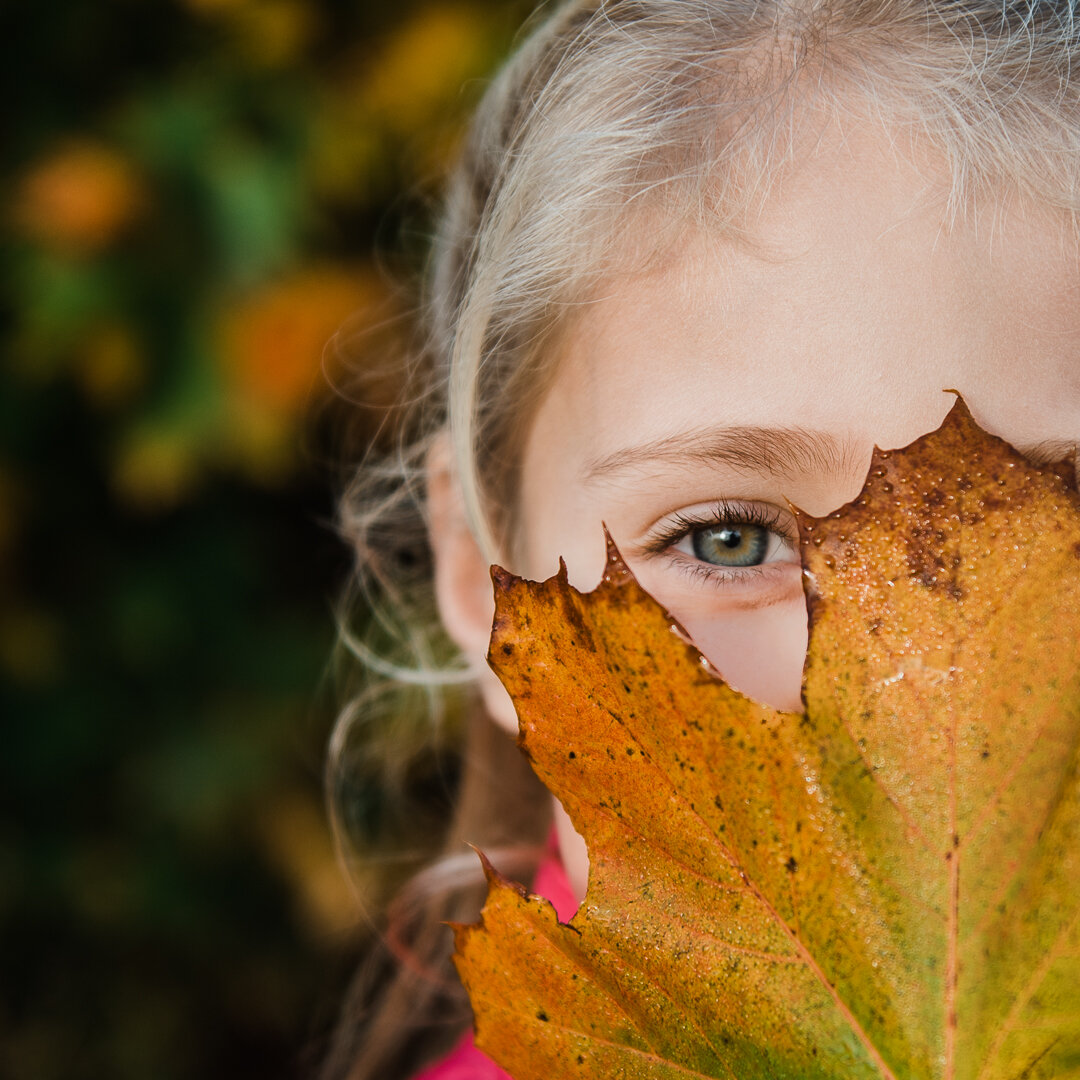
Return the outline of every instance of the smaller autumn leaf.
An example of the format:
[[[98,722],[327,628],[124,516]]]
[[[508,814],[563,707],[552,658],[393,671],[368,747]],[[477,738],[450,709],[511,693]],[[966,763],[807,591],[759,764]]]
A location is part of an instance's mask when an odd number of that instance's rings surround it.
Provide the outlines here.
[[[802,716],[757,705],[724,684],[634,580],[612,548],[606,578],[591,595],[578,594],[561,575],[538,585],[499,572],[491,661],[518,705],[523,747],[588,844],[591,875],[584,903],[569,924],[560,924],[551,906],[489,871],[490,891],[480,925],[457,928],[458,967],[473,1003],[478,1045],[518,1080],[605,1078],[1057,1080],[1080,1076],[1080,504],[1065,467],[1037,467],[977,427],[960,401],[940,428],[901,451],[876,452],[861,496],[824,519],[798,515],[810,621]]]

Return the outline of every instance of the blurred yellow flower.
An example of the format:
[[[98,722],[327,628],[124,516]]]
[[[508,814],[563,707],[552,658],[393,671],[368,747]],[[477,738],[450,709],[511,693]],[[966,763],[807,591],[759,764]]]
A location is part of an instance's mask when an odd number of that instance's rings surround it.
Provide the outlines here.
[[[258,483],[271,486],[285,479],[297,466],[298,452],[295,424],[292,417],[234,394],[225,401],[225,419],[220,448],[223,458]]]
[[[296,0],[264,0],[257,4],[252,4],[242,9],[236,21],[236,28],[239,32],[238,44],[254,63],[267,67],[283,67],[301,56],[314,34],[316,26],[316,13],[313,6]]]
[[[252,0],[182,0],[185,6],[199,14],[215,14],[234,10],[249,4]]]
[[[309,163],[316,187],[326,195],[351,201],[383,198],[381,185],[394,175],[395,162],[404,163],[414,176],[430,179],[443,173],[455,154],[471,94],[461,90],[487,74],[499,52],[500,36],[488,13],[461,1],[428,5],[403,19],[393,32],[379,42],[363,42],[339,76],[326,80],[319,106],[312,119],[314,134]],[[393,143],[405,139],[404,148]]]
[[[356,931],[360,913],[360,902],[347,882],[337,858],[323,806],[302,792],[277,797],[265,807],[257,823],[257,833],[268,856],[291,884],[300,913],[312,937],[317,940]]]
[[[18,685],[38,685],[47,682],[55,676],[60,666],[60,627],[57,621],[43,610],[33,607],[22,607],[0,613],[0,668]]]
[[[26,234],[54,248],[73,254],[91,253],[107,245],[144,205],[145,193],[132,165],[117,153],[101,145],[83,141],[66,143],[32,168],[19,185],[15,195],[14,210],[15,224]]]
[[[128,328],[119,324],[109,324],[89,333],[78,358],[78,374],[83,387],[91,401],[100,407],[107,408],[124,403],[142,384],[146,373],[144,359],[137,340]]]
[[[361,97],[363,106],[399,130],[410,131],[433,113],[444,111],[447,102],[455,99],[464,80],[483,71],[488,36],[485,20],[476,9],[462,4],[430,4],[403,25],[389,41],[368,70]]]
[[[168,509],[183,501],[198,482],[200,465],[191,442],[176,431],[157,429],[146,429],[135,432],[120,448],[113,465],[112,484],[118,495],[129,503],[149,512]]]
[[[184,0],[187,7],[198,15],[220,19],[231,33],[233,47],[246,59],[259,66],[272,68],[286,65],[300,56],[314,35],[318,13],[314,5],[298,0]]]

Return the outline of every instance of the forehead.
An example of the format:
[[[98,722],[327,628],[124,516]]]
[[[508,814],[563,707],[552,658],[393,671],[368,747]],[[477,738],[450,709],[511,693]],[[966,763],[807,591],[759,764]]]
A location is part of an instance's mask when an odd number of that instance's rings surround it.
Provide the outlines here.
[[[623,482],[672,467],[671,458],[650,460],[648,449],[681,434],[705,437],[714,429],[798,429],[834,439],[843,457],[853,447],[900,446],[937,424],[952,402],[943,390],[960,389],[983,424],[1023,446],[1076,437],[1080,390],[1080,276],[1073,233],[1064,216],[1004,193],[984,199],[953,221],[947,212],[949,181],[931,161],[917,162],[898,153],[887,133],[864,130],[824,136],[783,175],[743,239],[697,231],[669,248],[644,271],[609,277],[565,334],[558,371],[535,417],[523,457],[524,514],[559,500],[584,499],[604,468],[626,458],[622,475],[609,467],[609,480]]]

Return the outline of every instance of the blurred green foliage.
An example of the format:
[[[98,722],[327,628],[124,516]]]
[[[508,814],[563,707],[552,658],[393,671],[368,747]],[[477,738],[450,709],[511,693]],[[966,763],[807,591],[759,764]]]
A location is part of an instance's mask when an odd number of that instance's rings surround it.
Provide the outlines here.
[[[0,157],[4,223],[0,286],[0,711],[0,1077],[67,1080],[307,1076],[334,1015],[357,933],[355,905],[335,863],[321,805],[320,763],[333,709],[316,692],[332,643],[331,605],[349,561],[326,525],[333,513],[323,428],[308,419],[326,384],[349,379],[339,351],[322,348],[347,316],[357,340],[378,341],[400,310],[391,281],[413,271],[423,251],[431,195],[458,139],[463,116],[530,5],[497,0],[450,3],[275,0],[54,0],[0,6],[0,89],[9,108]]]

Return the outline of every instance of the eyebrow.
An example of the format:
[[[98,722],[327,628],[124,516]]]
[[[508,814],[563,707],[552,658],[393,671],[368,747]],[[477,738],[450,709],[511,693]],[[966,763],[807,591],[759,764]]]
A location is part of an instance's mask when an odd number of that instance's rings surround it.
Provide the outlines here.
[[[1036,444],[1014,447],[1022,454],[1036,464],[1048,465],[1074,461],[1077,456],[1078,447],[1076,443],[1060,440],[1045,440]],[[1080,469],[1080,460],[1075,463]]]
[[[584,472],[585,483],[616,477],[620,473],[639,470],[659,464],[682,465],[686,464],[723,465],[740,472],[789,476],[810,473],[845,474],[866,463],[869,454],[848,441],[828,433],[795,427],[771,428],[743,426],[719,428],[704,428],[621,449],[589,463]]]

